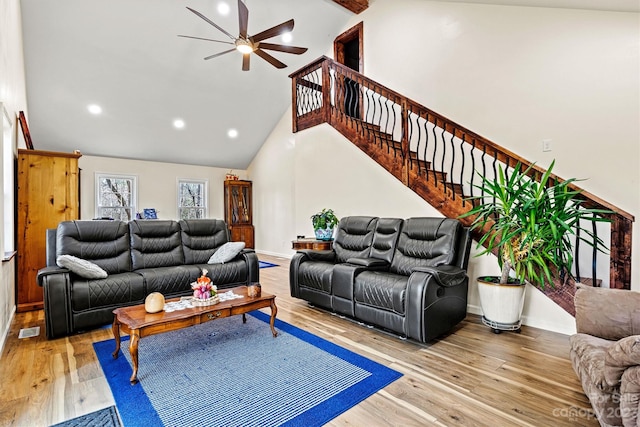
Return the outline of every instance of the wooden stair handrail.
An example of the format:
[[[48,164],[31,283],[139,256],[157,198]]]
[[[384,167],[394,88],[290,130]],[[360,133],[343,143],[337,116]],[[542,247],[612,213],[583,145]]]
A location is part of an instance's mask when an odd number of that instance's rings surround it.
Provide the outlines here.
[[[408,132],[409,117],[416,117],[426,120],[449,134],[476,149],[510,168],[514,168],[519,163],[524,168],[530,168],[528,174],[534,179],[538,179],[547,171],[541,167],[467,128],[405,96],[325,56],[319,58],[289,75],[292,79],[293,97],[293,132],[325,122],[331,124],[337,129],[352,126],[369,128],[353,117],[349,117],[350,124],[334,123],[338,116],[332,115],[331,94],[332,75],[336,85],[346,85],[347,79],[356,83],[367,95],[371,93],[390,102],[400,107],[401,127],[401,141],[387,141],[387,147],[401,144],[400,154],[404,163],[400,172],[395,166],[395,172],[388,170],[409,187],[409,171],[417,158],[410,159]],[[630,288],[631,223],[636,220],[633,215],[572,183],[569,188],[580,192],[585,207],[600,209],[615,212],[606,216],[612,220],[611,231],[611,287],[619,287]],[[311,120],[297,115],[297,86],[322,93],[322,102],[317,111],[306,114]],[[321,84],[303,79],[321,69]],[[565,181],[556,175],[551,175],[552,180]],[[453,192],[458,184],[452,182],[450,186]],[[302,120],[306,120],[304,126],[297,126]],[[333,89],[339,98],[339,90]],[[347,132],[343,129],[342,133],[348,137]],[[339,74],[343,79],[336,79]]]

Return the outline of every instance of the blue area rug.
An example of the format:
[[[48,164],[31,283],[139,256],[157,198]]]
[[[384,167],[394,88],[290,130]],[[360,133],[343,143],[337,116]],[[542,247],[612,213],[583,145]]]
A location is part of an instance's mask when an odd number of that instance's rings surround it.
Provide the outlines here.
[[[279,265],[277,264],[276,264],[268,262],[263,261],[259,261],[259,268],[264,268],[275,267]]]
[[[83,415],[51,426],[54,427],[120,427],[121,425],[116,412],[114,405],[85,415]]]
[[[247,324],[242,324],[241,315],[220,319],[181,330],[143,338],[139,344],[139,384],[130,386],[131,365],[128,344],[125,339],[118,359],[110,357],[116,345],[113,339],[93,344],[113,395],[124,427],[147,426],[321,426],[400,377],[400,373],[277,319],[278,337],[274,338],[268,325],[269,316],[257,310],[247,317]]]

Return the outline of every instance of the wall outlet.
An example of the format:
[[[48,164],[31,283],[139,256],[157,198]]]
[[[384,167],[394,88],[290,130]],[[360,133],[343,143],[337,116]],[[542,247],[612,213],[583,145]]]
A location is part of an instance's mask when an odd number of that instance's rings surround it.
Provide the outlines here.
[[[548,152],[552,151],[552,140],[550,139],[543,139],[542,142],[542,151],[544,152]]]

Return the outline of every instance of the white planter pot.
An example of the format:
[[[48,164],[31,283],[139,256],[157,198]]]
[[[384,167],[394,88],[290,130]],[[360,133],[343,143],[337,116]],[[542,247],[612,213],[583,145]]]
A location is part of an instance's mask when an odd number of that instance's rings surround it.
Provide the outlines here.
[[[491,327],[494,331],[505,330],[518,330],[521,325],[521,316],[524,304],[525,290],[525,284],[501,284],[485,281],[478,278],[477,281],[481,306],[483,313],[483,323]]]

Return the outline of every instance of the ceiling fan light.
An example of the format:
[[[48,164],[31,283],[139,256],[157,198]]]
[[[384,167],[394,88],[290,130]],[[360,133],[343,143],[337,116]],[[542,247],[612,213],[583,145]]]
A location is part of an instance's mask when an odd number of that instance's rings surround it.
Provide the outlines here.
[[[236,44],[236,49],[241,52],[241,53],[246,54],[253,52],[253,47],[249,44],[245,42],[241,42],[240,39]]]

